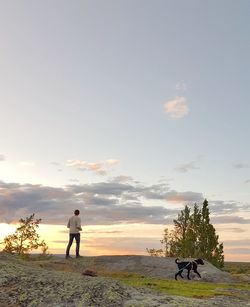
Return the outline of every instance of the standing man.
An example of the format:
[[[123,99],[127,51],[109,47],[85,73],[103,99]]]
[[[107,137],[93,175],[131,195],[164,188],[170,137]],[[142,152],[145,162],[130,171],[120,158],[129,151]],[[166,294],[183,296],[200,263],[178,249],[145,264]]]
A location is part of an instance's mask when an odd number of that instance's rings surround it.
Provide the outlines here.
[[[70,249],[74,239],[75,237],[76,243],[76,258],[82,257],[79,255],[80,243],[80,231],[82,230],[81,225],[81,220],[79,216],[80,212],[78,209],[74,211],[74,216],[71,217],[68,222],[67,227],[68,229],[69,227],[69,240],[68,245],[66,251],[66,259],[71,258],[69,254],[70,253]]]

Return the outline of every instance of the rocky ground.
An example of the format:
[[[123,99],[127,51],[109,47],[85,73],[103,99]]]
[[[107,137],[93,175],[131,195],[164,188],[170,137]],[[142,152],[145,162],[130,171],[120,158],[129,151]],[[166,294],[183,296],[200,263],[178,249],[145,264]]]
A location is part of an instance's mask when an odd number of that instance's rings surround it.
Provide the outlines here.
[[[126,256],[108,256],[86,257],[83,258],[80,265],[99,271],[105,270],[109,272],[136,272],[145,276],[162,278],[165,279],[173,279],[175,274],[178,270],[173,258],[166,258],[143,256],[130,255]],[[205,261],[205,265],[197,267],[200,273],[203,281],[222,283],[223,282],[232,282],[237,281],[229,273],[221,271],[211,264]],[[195,274],[191,272],[191,277],[195,280],[199,279]],[[59,261],[60,263],[59,259],[54,262]],[[187,273],[183,273],[184,276]]]
[[[114,256],[92,257],[85,257],[75,260],[67,260],[60,258],[53,258],[48,261],[27,261],[21,260],[14,256],[0,253],[0,307],[28,306],[41,307],[45,306],[58,307],[73,307],[77,306],[90,307],[90,306],[115,307],[123,306],[126,307],[137,307],[191,306],[250,306],[250,301],[245,298],[250,297],[250,293],[243,293],[242,299],[232,297],[230,294],[208,299],[193,299],[170,295],[163,294],[144,288],[144,289],[129,287],[114,279],[105,277],[91,277],[82,275],[83,269],[92,269],[98,272],[104,271],[115,272],[135,272],[149,276],[173,279],[173,275],[176,270],[176,266],[173,262],[173,259],[167,259],[155,258],[147,256]],[[205,267],[199,270],[203,276],[204,281],[213,279],[216,282],[232,282],[233,278],[228,273],[222,272],[206,262]]]

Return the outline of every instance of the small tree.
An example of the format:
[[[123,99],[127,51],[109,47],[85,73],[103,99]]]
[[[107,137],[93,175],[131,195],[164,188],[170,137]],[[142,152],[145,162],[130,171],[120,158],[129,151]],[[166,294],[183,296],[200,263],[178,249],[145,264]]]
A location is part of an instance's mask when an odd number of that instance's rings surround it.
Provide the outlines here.
[[[39,224],[41,221],[41,219],[34,219],[34,212],[32,215],[23,219],[22,217],[19,221],[20,225],[16,230],[15,233],[4,238],[4,242],[5,247],[4,247],[3,251],[10,253],[17,253],[18,255],[22,255],[29,254],[30,251],[36,249],[41,248],[43,255],[47,254],[48,248],[44,240],[40,241],[40,237],[36,230],[39,228]]]

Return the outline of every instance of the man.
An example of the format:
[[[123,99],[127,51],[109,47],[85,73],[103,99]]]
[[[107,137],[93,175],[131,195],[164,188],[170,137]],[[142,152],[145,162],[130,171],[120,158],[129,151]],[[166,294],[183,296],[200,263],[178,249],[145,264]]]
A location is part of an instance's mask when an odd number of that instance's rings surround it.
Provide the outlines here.
[[[82,257],[79,255],[80,243],[80,231],[82,230],[81,225],[81,220],[79,216],[80,212],[78,209],[74,211],[74,216],[71,217],[68,222],[67,227],[68,229],[69,227],[69,242],[66,251],[66,259],[71,258],[69,254],[70,253],[70,249],[74,239],[75,237],[76,243],[76,258]]]

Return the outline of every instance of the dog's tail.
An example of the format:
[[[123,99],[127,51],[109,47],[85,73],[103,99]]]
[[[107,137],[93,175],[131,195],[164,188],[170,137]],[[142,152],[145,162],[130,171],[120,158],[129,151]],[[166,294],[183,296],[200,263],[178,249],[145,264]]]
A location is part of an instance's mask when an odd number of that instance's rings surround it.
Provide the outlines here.
[[[176,258],[175,261],[176,264],[180,263],[178,262],[179,258]]]

